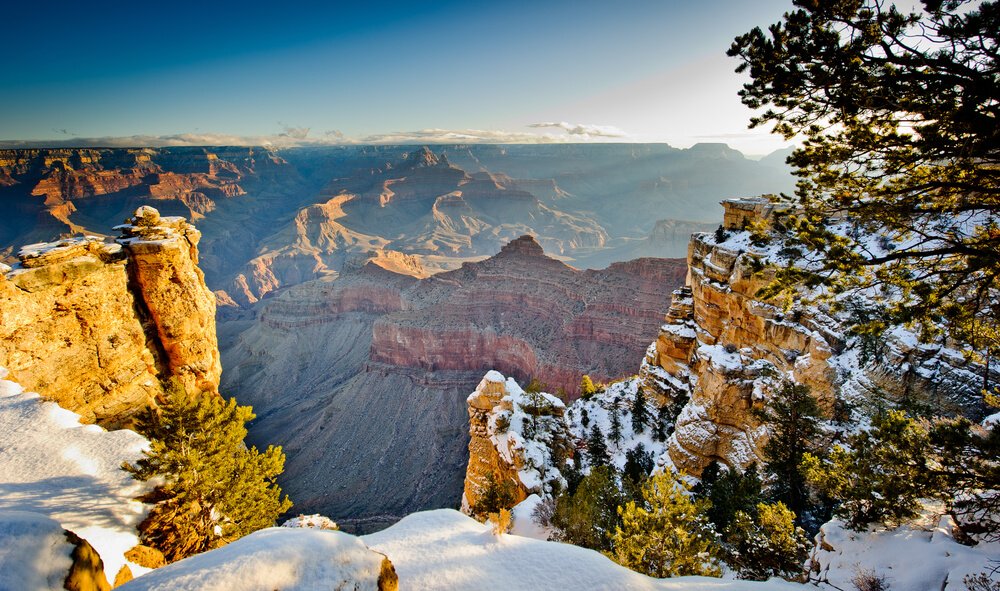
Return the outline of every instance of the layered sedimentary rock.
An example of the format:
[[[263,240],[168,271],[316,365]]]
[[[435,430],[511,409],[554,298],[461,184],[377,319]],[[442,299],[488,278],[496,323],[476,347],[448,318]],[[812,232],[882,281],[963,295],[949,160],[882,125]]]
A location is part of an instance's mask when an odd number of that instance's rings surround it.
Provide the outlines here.
[[[495,257],[421,280],[370,264],[327,278],[298,285],[258,304],[255,319],[223,322],[224,391],[252,404],[258,416],[250,437],[283,445],[287,458],[282,484],[302,512],[323,512],[348,527],[358,527],[358,519],[387,522],[420,508],[452,506],[460,496],[467,457],[468,410],[465,400],[491,365],[525,383],[532,375],[548,382],[549,390],[574,393],[583,373],[605,380],[631,374],[662,316],[664,286],[680,286],[686,266],[679,260],[641,259],[597,271],[579,271],[544,255],[541,246],[528,236],[508,243]]]
[[[220,368],[214,328],[214,296],[207,289],[197,265],[197,231],[181,218],[161,218],[151,207],[139,211],[119,243],[108,244],[93,236],[31,245],[22,249],[16,266],[0,275],[0,365],[7,367],[22,385],[82,415],[83,420],[110,426],[121,425],[162,391],[162,381],[175,375],[193,390],[218,391]]]

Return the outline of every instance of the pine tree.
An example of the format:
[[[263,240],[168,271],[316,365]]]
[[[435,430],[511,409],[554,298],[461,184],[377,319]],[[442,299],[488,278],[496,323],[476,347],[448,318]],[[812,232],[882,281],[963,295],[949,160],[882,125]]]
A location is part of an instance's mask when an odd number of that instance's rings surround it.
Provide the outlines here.
[[[756,465],[751,464],[743,473],[736,469],[721,470],[718,462],[713,461],[703,471],[701,481],[694,489],[696,495],[707,499],[711,504],[706,514],[708,518],[718,532],[724,532],[733,520],[738,512],[742,512],[753,515],[758,505],[763,502],[762,482],[757,471]]]
[[[785,382],[766,408],[756,411],[756,416],[771,428],[771,436],[763,449],[766,462],[764,470],[774,478],[771,491],[773,499],[782,502],[801,518],[803,513],[809,507],[809,494],[805,477],[800,468],[804,454],[817,448],[821,411],[816,400],[811,394],[808,386]]]
[[[616,447],[621,443],[623,435],[622,432],[622,424],[619,410],[616,403],[611,409],[609,414],[610,422],[610,431],[609,433],[611,441],[613,441]]]
[[[588,411],[586,408],[582,408],[581,413],[581,424],[584,428],[588,427],[590,423],[590,419]]]
[[[825,461],[811,454],[806,454],[803,460],[803,472],[818,489],[838,503],[837,514],[844,516],[849,526],[856,529],[861,529],[874,522],[897,524],[916,515],[922,498],[940,496],[944,484],[939,471],[933,469],[928,454],[930,439],[926,429],[899,410],[880,413],[872,419],[873,429],[851,436],[848,449],[836,445]]]
[[[604,436],[599,426],[595,424],[592,429],[587,442],[588,455],[591,466],[608,466],[611,460]]]
[[[246,423],[254,418],[251,408],[211,395],[189,396],[176,381],[168,386],[165,397],[158,408],[149,409],[138,417],[138,430],[150,439],[150,448],[135,465],[126,464],[122,467],[138,480],[158,479],[161,483],[143,501],[154,504],[147,518],[139,527],[143,543],[160,550],[169,562],[223,545],[261,528],[272,526],[279,515],[292,506],[274,481],[283,470],[284,458],[280,448],[271,446],[262,454],[254,447],[245,447]]]
[[[647,479],[654,467],[654,459],[652,453],[646,451],[645,446],[640,441],[634,448],[626,452],[626,461],[624,466],[623,475],[631,481],[634,485],[639,485]]]
[[[658,408],[656,420],[654,421],[652,439],[657,442],[664,442],[667,438],[667,431],[668,423],[671,419],[671,410],[669,404]]]
[[[739,573],[740,578],[764,581],[775,576],[794,578],[802,573],[803,565],[809,554],[810,546],[808,537],[803,529],[794,525],[795,514],[779,502],[774,504],[760,503],[748,511],[739,510],[734,515],[732,521],[725,531],[725,552],[726,562]]]
[[[597,391],[596,387],[589,375],[585,374],[581,377],[581,382],[579,387],[580,395],[583,399],[590,399]]]
[[[631,422],[634,433],[639,434],[644,432],[646,425],[650,419],[649,411],[646,406],[646,398],[641,385],[638,389],[631,408]]]
[[[614,551],[612,556],[621,565],[656,578],[691,575],[721,576],[718,558],[720,552],[705,513],[708,503],[704,499],[693,500],[687,493],[686,487],[671,473],[660,472],[652,476],[643,486],[643,499],[641,503],[631,501],[619,510],[622,521],[613,538]]]
[[[601,551],[609,551],[611,547],[611,537],[620,521],[617,508],[625,501],[615,481],[615,475],[612,469],[606,466],[598,466],[582,479],[572,494],[566,493],[558,498],[552,522],[560,531],[557,537],[562,541]]]
[[[515,503],[514,485],[509,481],[498,478],[493,472],[486,475],[486,484],[481,489],[477,502],[468,509],[471,515],[477,519],[484,520],[491,514],[497,514],[504,510],[510,510]]]

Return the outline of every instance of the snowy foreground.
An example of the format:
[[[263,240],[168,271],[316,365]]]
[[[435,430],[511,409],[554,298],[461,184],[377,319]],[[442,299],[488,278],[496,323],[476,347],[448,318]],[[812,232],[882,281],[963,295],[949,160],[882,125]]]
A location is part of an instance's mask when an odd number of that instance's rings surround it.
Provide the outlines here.
[[[77,414],[62,408],[56,403],[42,401],[36,393],[25,393],[20,385],[5,379],[7,371],[0,367],[0,522],[9,527],[27,527],[24,512],[36,513],[36,524],[46,523],[46,517],[88,541],[102,557],[108,581],[112,581],[125,562],[124,553],[138,543],[135,526],[145,517],[146,506],[132,499],[146,491],[146,485],[135,480],[119,467],[125,461],[136,461],[148,444],[147,440],[133,431],[123,430],[108,432],[98,426],[81,424]],[[10,560],[9,547],[0,541],[0,565]],[[22,586],[5,587],[9,573],[0,572],[0,589],[31,589]],[[132,573],[138,574],[147,570],[130,563]],[[70,545],[64,544],[68,567]]]
[[[411,514],[386,530],[361,537],[369,547],[388,556],[395,566],[401,589],[427,589],[461,591],[602,590],[688,590],[692,591],[725,590],[729,591],[750,590],[803,591],[803,586],[779,581],[759,583],[692,577],[659,580],[647,577],[624,568],[597,552],[572,545],[538,540],[514,535],[493,536],[490,528],[454,510],[442,509]]]

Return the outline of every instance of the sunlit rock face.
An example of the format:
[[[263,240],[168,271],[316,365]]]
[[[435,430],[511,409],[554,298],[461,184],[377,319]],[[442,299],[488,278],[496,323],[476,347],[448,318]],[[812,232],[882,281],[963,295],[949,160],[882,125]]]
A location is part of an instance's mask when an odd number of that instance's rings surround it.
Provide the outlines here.
[[[143,206],[128,223],[118,228],[124,233],[117,243],[107,243],[93,236],[25,246],[20,252],[18,263],[0,276],[0,362],[26,387],[82,415],[84,420],[110,426],[122,425],[163,390],[162,381],[177,376],[190,391],[217,392],[221,371],[215,331],[215,302],[198,267],[198,231],[180,217],[161,217],[155,209]]]

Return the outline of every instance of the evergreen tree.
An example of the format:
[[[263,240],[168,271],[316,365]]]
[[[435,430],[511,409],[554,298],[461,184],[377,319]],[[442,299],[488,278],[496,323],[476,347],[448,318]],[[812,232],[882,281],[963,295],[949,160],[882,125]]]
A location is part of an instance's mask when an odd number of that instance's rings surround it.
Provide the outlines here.
[[[660,472],[648,479],[642,489],[644,499],[640,502],[631,501],[619,510],[622,522],[615,532],[613,540],[614,552],[612,556],[620,564],[636,571],[659,578],[690,575],[721,576],[718,559],[719,549],[705,513],[708,503],[704,499],[693,500],[687,493],[686,487],[671,473]]]
[[[801,574],[811,546],[805,531],[794,524],[795,516],[782,502],[772,504],[759,503],[749,511],[737,510],[725,532],[725,561],[739,573],[740,578],[764,581],[775,576],[792,578]]]
[[[512,482],[498,478],[495,474],[489,473],[486,477],[486,483],[480,493],[479,498],[475,504],[469,508],[471,515],[477,519],[484,520],[491,514],[498,514],[502,511],[511,509],[515,503],[515,487]]]
[[[756,416],[771,428],[771,436],[763,449],[766,461],[765,471],[772,476],[771,495],[774,500],[781,501],[801,519],[803,513],[809,506],[809,494],[805,477],[800,468],[804,454],[818,446],[820,407],[807,386],[785,381],[766,408],[756,411]]]
[[[671,409],[669,405],[666,405],[658,408],[656,419],[653,424],[653,432],[652,437],[655,442],[665,442],[667,438],[667,431],[668,425],[672,424]]]
[[[705,498],[711,503],[706,513],[708,518],[718,532],[725,532],[739,511],[754,516],[757,506],[763,502],[762,482],[758,474],[756,465],[752,464],[743,473],[735,469],[721,470],[718,462],[713,461],[703,471],[701,481],[694,489],[695,495]]]
[[[634,433],[639,434],[644,432],[646,425],[650,420],[649,412],[646,406],[646,397],[641,385],[638,389],[631,408],[631,422]]]
[[[572,494],[568,492],[558,497],[552,522],[559,530],[558,538],[562,541],[601,551],[611,551],[611,538],[619,522],[618,507],[625,501],[615,481],[615,475],[612,469],[606,466],[598,466],[582,479]]]
[[[599,426],[595,424],[592,429],[587,442],[588,455],[591,466],[608,466],[611,460],[604,436]]]
[[[609,413],[610,425],[610,431],[609,433],[611,441],[613,441],[616,447],[621,443],[623,435],[622,432],[622,424],[619,410],[616,403],[611,409]]]
[[[581,408],[581,424],[584,428],[588,427],[590,423],[590,419],[588,411],[586,408]]]
[[[811,483],[837,503],[836,513],[844,516],[850,527],[861,529],[873,522],[897,524],[916,515],[922,498],[940,496],[944,483],[938,470],[933,469],[927,452],[931,442],[927,430],[900,411],[887,411],[872,418],[872,430],[858,433],[849,439],[849,449],[836,445],[825,461],[811,454],[806,454],[803,460],[803,470]]]
[[[626,452],[626,461],[624,467],[623,475],[636,485],[642,484],[652,471],[654,467],[654,459],[652,453],[647,451],[643,443],[639,442],[634,448]]]
[[[251,408],[213,395],[189,396],[178,382],[171,382],[159,408],[148,409],[138,417],[137,427],[150,441],[150,448],[135,465],[126,464],[122,467],[140,481],[155,479],[161,483],[143,501],[154,504],[146,519],[139,527],[142,542],[161,551],[169,562],[223,545],[261,528],[272,526],[279,515],[291,507],[291,502],[283,496],[274,479],[283,471],[284,457],[280,449],[270,445],[263,454],[253,447],[245,447],[246,423],[254,418]]]
[[[584,400],[589,399],[597,392],[597,388],[588,374],[584,374],[581,379],[581,382],[579,387],[580,395]]]
[[[799,179],[796,194],[804,211],[783,222],[789,242],[809,245],[823,264],[811,270],[779,269],[776,287],[792,293],[802,284],[832,283],[836,290],[884,285],[895,296],[888,311],[891,324],[914,321],[930,332],[939,331],[944,319],[959,333],[980,322],[997,328],[996,295],[1000,287],[1000,237],[995,220],[1000,208],[1000,150],[995,139],[1000,135],[1000,71],[996,49],[1000,40],[1000,1],[926,0],[907,10],[879,0],[824,2],[795,0],[796,9],[765,31],[757,28],[737,38],[728,53],[741,61],[736,71],[749,73],[751,80],[739,94],[746,105],[762,113],[750,121],[752,126],[773,124],[775,133],[805,140],[789,159]],[[835,215],[863,230],[855,233],[834,232],[826,220]],[[874,228],[885,235],[888,248],[869,249],[865,242]]]
[[[932,426],[930,432],[930,441],[941,470],[947,496],[951,499],[951,508],[965,532],[993,542],[1000,539],[1000,423],[995,422],[988,428],[976,425],[965,419],[941,420]],[[991,406],[1000,407],[1000,402],[995,397],[990,402]]]

